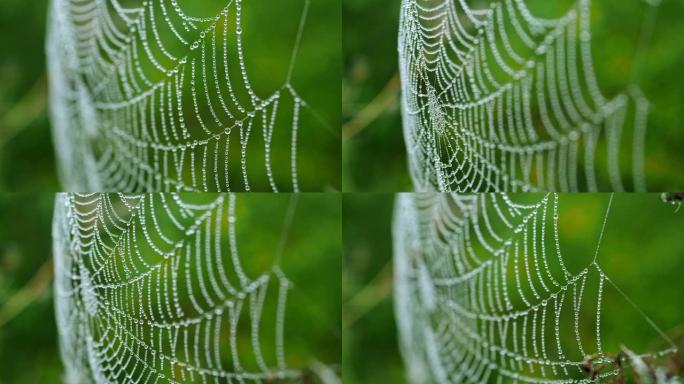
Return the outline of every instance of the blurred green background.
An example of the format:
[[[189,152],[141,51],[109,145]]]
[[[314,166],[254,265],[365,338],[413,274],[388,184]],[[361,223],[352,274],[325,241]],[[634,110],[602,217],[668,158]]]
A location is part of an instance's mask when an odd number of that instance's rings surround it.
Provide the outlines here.
[[[49,193],[35,194],[12,194],[0,193],[0,383],[14,384],[47,383],[61,382],[61,364],[57,348],[57,334],[52,296],[52,256],[51,222],[54,200],[54,195]]]
[[[343,0],[343,35],[342,39],[344,68],[342,84],[342,107],[343,125],[342,129],[343,191],[387,192],[412,190],[407,168],[400,113],[397,42],[399,18],[400,0]]]
[[[0,43],[3,47],[3,53],[0,57],[0,191],[57,191],[65,188],[59,184],[49,121],[45,45],[48,0],[23,1],[9,0],[0,3]],[[339,128],[341,124],[341,0],[316,0],[311,2],[292,76],[291,83],[309,107],[301,110],[298,138],[298,173],[301,189],[306,191],[339,190],[341,186],[341,152]],[[305,0],[289,0],[276,4],[263,0],[243,2],[243,46],[250,78],[259,96],[266,97],[282,86],[286,78]],[[291,108],[283,104],[273,139],[273,165],[277,185],[290,186],[290,146]],[[248,150],[249,168],[254,190],[270,190],[263,163],[263,135],[259,128]],[[208,15],[226,5],[225,0],[208,0],[203,2],[181,1],[181,5],[196,15]],[[241,174],[238,147],[231,157],[232,175]]]
[[[339,372],[341,360],[341,295],[342,285],[340,278],[342,265],[341,206],[338,194],[309,193],[299,194],[242,193],[236,196],[236,232],[241,260],[247,273],[253,277],[269,269],[275,261],[280,243],[284,244],[281,260],[282,270],[294,286],[289,293],[285,321],[285,345],[286,359],[291,368],[308,369],[316,361],[330,365]],[[251,340],[246,332],[241,336],[244,341]],[[288,217],[290,208],[294,210],[290,220]],[[270,348],[263,343],[264,354]],[[263,317],[269,316],[265,308]]]
[[[392,298],[392,263],[391,225],[394,194],[346,194],[343,201],[343,368],[345,383],[396,383],[404,381],[404,368],[398,350]],[[684,292],[684,242],[681,236],[681,229],[684,225],[684,211],[675,212],[677,207],[662,202],[659,194],[615,194],[597,261],[609,278],[633,300],[680,348],[679,357],[684,356],[684,308],[680,302]],[[569,266],[586,265],[593,257],[610,194],[560,194],[559,205],[560,214],[559,227],[562,252]],[[668,346],[625,301],[611,289],[606,288],[602,310],[602,339],[606,352],[622,344],[639,351],[664,349]],[[539,199],[534,196],[512,195],[514,201]],[[592,316],[594,308],[586,304],[587,315]],[[596,340],[587,338],[584,345],[594,345]]]
[[[25,1],[21,0],[8,0],[0,3],[0,43],[3,48],[3,53],[0,57],[0,190],[5,191],[29,190],[34,191],[56,191],[61,189],[57,180],[53,148],[47,109],[47,93],[46,60],[44,47],[48,0]]]
[[[290,367],[308,370],[317,362],[326,364],[340,375],[341,325],[341,205],[337,194],[238,194],[236,198],[236,238],[242,264],[247,274],[253,277],[271,267],[282,237],[284,242],[281,267],[294,286],[288,296],[285,322],[285,345],[286,359]],[[52,293],[52,256],[51,221],[54,199],[52,194],[0,194],[0,384],[61,383],[62,367],[59,355]],[[251,335],[238,330],[238,340],[248,345]],[[273,346],[264,342],[262,347],[265,354],[273,351]],[[289,227],[286,219],[291,206],[293,210]],[[272,313],[264,312],[264,319],[273,318]],[[201,196],[193,196],[194,201],[201,201]],[[275,331],[264,329],[265,335]]]
[[[628,84],[633,80],[651,102],[647,133],[645,170],[649,191],[684,190],[684,159],[680,152],[684,144],[684,112],[684,83],[680,81],[681,69],[684,65],[684,24],[679,21],[684,11],[684,2],[663,0],[659,8],[651,8],[643,1],[603,0],[591,2],[594,64],[600,86],[605,95],[609,97],[625,91]],[[344,61],[343,96],[343,186],[344,191],[366,191],[387,192],[412,190],[407,170],[399,103],[399,87],[395,77],[398,71],[397,37],[400,1],[366,0],[344,0],[343,5],[343,39]],[[543,17],[558,17],[568,10],[575,0],[526,0],[532,11]],[[493,0],[469,0],[467,3],[484,8]],[[643,24],[649,24],[649,19],[653,28],[645,27],[649,32],[641,33]],[[623,155],[631,154],[631,149],[624,147]]]
[[[391,228],[394,195],[374,193],[356,193],[343,195],[343,247],[342,292],[343,314],[342,324],[343,334],[343,377],[345,383],[400,383],[405,381],[402,361],[398,349],[398,341],[395,327],[392,297],[393,282],[392,277],[392,251]]]

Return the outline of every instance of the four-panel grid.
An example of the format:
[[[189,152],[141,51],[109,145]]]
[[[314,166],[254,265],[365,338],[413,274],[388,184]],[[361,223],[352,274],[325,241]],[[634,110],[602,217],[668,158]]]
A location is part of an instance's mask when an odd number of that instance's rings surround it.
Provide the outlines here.
[[[241,383],[679,383],[683,376],[684,266],[683,203],[684,93],[679,69],[684,65],[684,4],[669,0],[282,0],[40,0],[0,4],[3,52],[0,67],[0,383]]]

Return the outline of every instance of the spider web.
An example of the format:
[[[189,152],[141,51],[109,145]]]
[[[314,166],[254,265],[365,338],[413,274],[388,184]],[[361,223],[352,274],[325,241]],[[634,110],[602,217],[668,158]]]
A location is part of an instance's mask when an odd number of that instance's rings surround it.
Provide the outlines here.
[[[593,382],[582,368],[589,355],[593,366],[604,366],[598,374],[599,379],[617,375],[621,369],[608,351],[617,348],[614,340],[603,340],[602,309],[608,288],[642,316],[654,334],[669,342],[669,348],[641,356],[658,357],[677,351],[675,345],[607,276],[597,261],[598,245],[590,263],[572,266],[559,243],[559,194],[546,195],[529,202],[517,202],[501,194],[465,196],[446,194],[401,194],[396,202],[394,229],[395,275],[395,312],[399,330],[401,350],[412,382],[545,383],[570,383]],[[611,203],[609,202],[599,239],[600,244]]]
[[[645,190],[644,149],[649,103],[635,84],[613,97],[607,97],[601,90],[593,67],[590,22],[591,0],[579,0],[562,16],[556,19],[545,19],[534,16],[524,0],[495,0],[486,8],[471,7],[474,1],[460,0],[404,0],[401,15],[399,40],[403,125],[411,175],[415,188],[420,191],[510,191]],[[657,7],[660,1],[648,1],[649,6]]]
[[[236,195],[124,195],[104,194],[80,195],[64,193],[57,195],[53,228],[55,263],[56,309],[62,359],[66,368],[66,380],[70,383],[160,382],[179,383],[200,383],[265,382],[300,379],[303,372],[288,368],[285,351],[285,317],[288,292],[293,286],[280,268],[278,258],[273,267],[255,277],[250,277],[241,264],[236,235]]]
[[[209,191],[250,190],[250,178],[266,179],[264,189],[299,191],[297,168],[298,132],[301,113],[308,107],[290,82],[310,0],[305,0],[286,78],[280,88],[265,96],[257,95],[246,64],[242,20],[242,0],[222,0],[224,7],[212,17],[197,17],[188,13],[188,4],[177,0],[52,0],[47,48],[49,63],[53,133],[59,164],[60,177],[66,189],[74,191],[105,191],[128,192],[157,191]],[[275,167],[274,158],[290,167]]]

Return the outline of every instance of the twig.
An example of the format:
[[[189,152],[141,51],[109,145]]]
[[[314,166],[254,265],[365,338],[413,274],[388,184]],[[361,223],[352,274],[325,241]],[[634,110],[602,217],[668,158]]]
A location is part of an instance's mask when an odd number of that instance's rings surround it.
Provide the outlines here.
[[[342,130],[342,135],[343,141],[347,141],[367,127],[372,122],[383,112],[394,104],[400,89],[400,81],[398,73],[391,78],[378,95],[368,104],[351,120],[343,125]]]
[[[390,261],[382,268],[374,278],[348,301],[344,305],[345,309],[343,312],[343,329],[348,328],[361,318],[386,298],[391,295],[393,286],[392,281],[392,262]]]
[[[47,91],[46,76],[41,76],[10,110],[0,118],[0,149],[19,132],[26,127],[38,116],[45,113],[47,104]]]
[[[38,298],[43,295],[49,286],[53,276],[52,259],[49,259],[44,263],[27,284],[14,294],[0,309],[0,328],[19,314]]]

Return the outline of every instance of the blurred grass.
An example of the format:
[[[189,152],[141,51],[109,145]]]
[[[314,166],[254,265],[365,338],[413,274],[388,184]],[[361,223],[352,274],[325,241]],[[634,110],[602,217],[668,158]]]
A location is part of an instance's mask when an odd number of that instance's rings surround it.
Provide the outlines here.
[[[371,193],[365,194],[343,194],[343,264],[342,277],[343,289],[342,293],[343,313],[343,378],[345,383],[400,383],[405,381],[402,362],[399,355],[392,303],[392,269],[391,218],[393,206],[393,195]]]
[[[404,368],[398,351],[391,292],[379,299],[360,301],[354,299],[362,292],[384,292],[383,270],[391,260],[392,250],[390,226],[392,221],[393,194],[345,194],[343,202],[343,313],[358,313],[355,321],[344,328],[343,349],[344,377],[346,383],[403,383]],[[684,243],[681,236],[681,229],[684,225],[684,213],[675,211],[676,207],[662,202],[659,194],[615,194],[598,257],[598,262],[609,278],[653,320],[680,348],[679,357],[684,356],[684,309],[681,304],[681,298],[684,293],[684,280],[680,277],[684,268]],[[561,194],[559,205],[560,213],[559,230],[563,255],[571,271],[577,271],[592,260],[610,194],[592,194]],[[602,310],[602,340],[606,351],[615,351],[621,344],[640,351],[652,351],[668,348],[667,344],[615,290],[606,287]],[[513,194],[513,201],[534,200],[534,195]],[[582,344],[594,346],[597,340],[587,337]],[[591,303],[584,306],[591,320]]]
[[[344,73],[342,84],[342,114],[344,124],[348,124],[367,107],[398,74],[397,38],[400,1],[364,0],[344,0],[343,5],[343,51]],[[411,190],[401,126],[398,87],[385,97],[389,100],[382,104],[382,108],[376,108],[377,117],[360,128],[343,127],[343,190],[348,192],[363,191],[387,192]],[[355,135],[346,137],[344,131],[353,131]]]
[[[54,161],[54,154],[47,112],[47,83],[45,73],[45,62],[44,43],[48,0],[25,1],[21,0],[7,0],[0,3],[0,44],[3,48],[3,52],[0,56],[0,191],[55,191],[60,189]]]
[[[684,26],[679,19],[684,12],[684,2],[664,0],[654,15],[644,1],[601,0],[592,2],[592,49],[595,69],[601,89],[608,98],[625,91],[631,81],[636,82],[651,103],[647,132],[645,173],[649,190],[659,191],[684,189],[684,158],[679,154],[684,142],[683,128],[684,83],[679,80],[684,62]],[[344,38],[343,117],[345,124],[353,120],[382,90],[398,69],[397,42],[400,1],[387,2],[380,0],[345,0],[344,5]],[[343,143],[343,190],[348,191],[366,191],[387,192],[412,190],[408,174],[398,98],[397,92],[394,102],[383,109],[377,118]],[[526,0],[533,13],[545,17],[557,17],[563,14],[575,1]],[[641,34],[645,21],[653,17],[652,31]],[[485,7],[493,0],[469,0],[469,4]],[[625,147],[621,151],[627,161],[631,150]],[[597,158],[598,168],[605,168],[604,160]]]
[[[61,367],[57,347],[57,334],[52,297],[51,273],[45,273],[44,268],[51,272],[51,221],[54,198],[53,194],[0,194],[0,383],[16,384],[53,383],[61,382]]]

